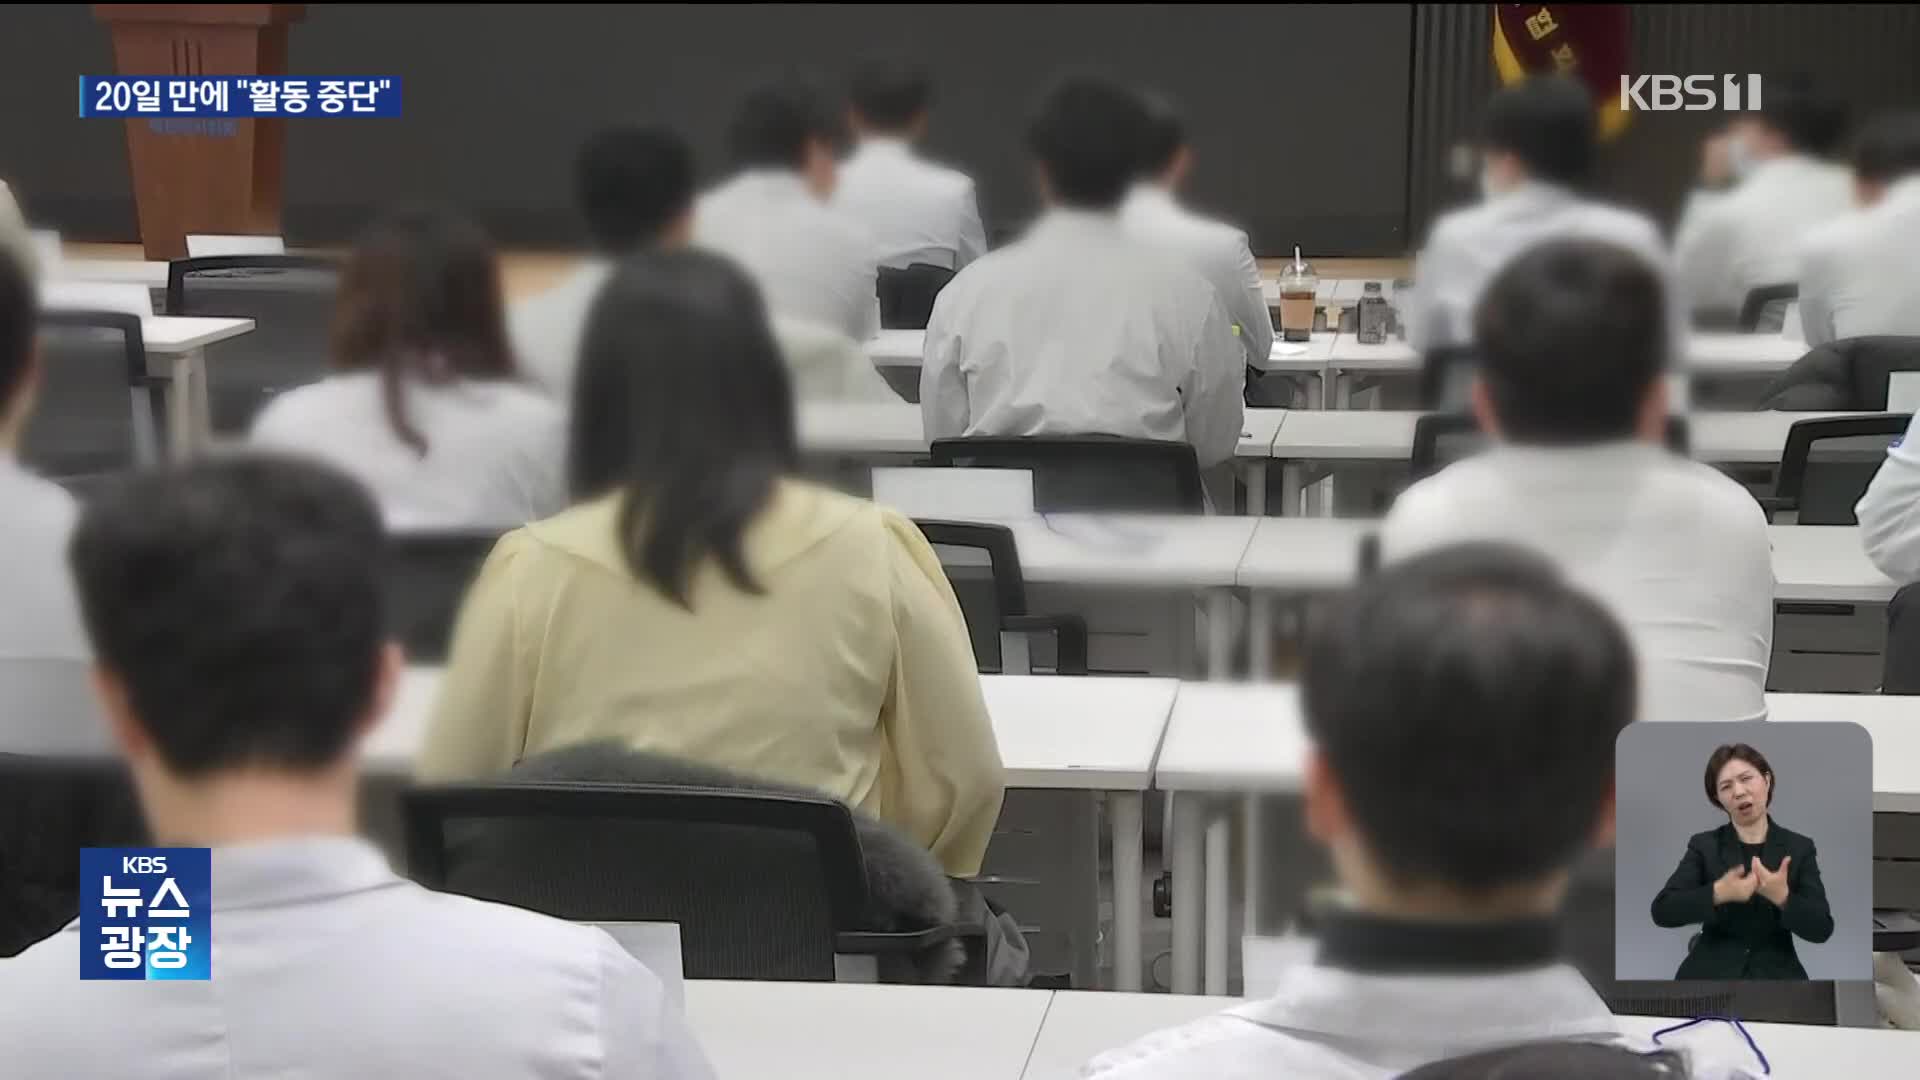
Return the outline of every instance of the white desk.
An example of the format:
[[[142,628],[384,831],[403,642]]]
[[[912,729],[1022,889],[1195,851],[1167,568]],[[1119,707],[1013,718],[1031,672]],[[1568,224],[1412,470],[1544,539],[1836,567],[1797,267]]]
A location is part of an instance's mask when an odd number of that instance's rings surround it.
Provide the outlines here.
[[[1173,806],[1173,831],[1166,844],[1173,875],[1172,989],[1181,995],[1200,992],[1203,972],[1207,994],[1223,994],[1227,988],[1230,901],[1229,874],[1233,808],[1242,806],[1247,918],[1258,910],[1257,883],[1263,880],[1259,867],[1264,860],[1251,795],[1299,790],[1309,745],[1302,721],[1297,685],[1291,684],[1183,684],[1175,704],[1156,768],[1156,786],[1168,792]]]
[[[1788,526],[1769,526],[1776,583],[1775,600],[1787,602],[1886,603],[1899,586],[1872,565],[1864,551],[1857,526]]]
[[[253,319],[150,315],[141,317],[141,335],[149,368],[162,368],[169,378],[168,399],[169,453],[176,461],[190,457],[206,446],[211,439],[211,419],[204,351],[207,346],[249,333],[256,326]]]
[[[706,981],[686,982],[686,1011],[691,1028],[721,1080],[903,1080],[1019,1080],[1052,1000],[1048,991],[885,985]]]
[[[1873,808],[1880,813],[1920,814],[1920,698],[1901,696],[1830,694],[1772,694],[1766,695],[1770,722],[1852,722],[1867,729],[1873,742]]]
[[[1240,999],[1218,996],[1089,993],[1056,991],[1025,1069],[1024,1080],[1072,1080],[1085,1062],[1102,1052],[1128,1044],[1155,1031],[1182,1025],[1240,1004]],[[1820,1080],[1843,1072],[1851,1080],[1905,1080],[1913,1075],[1914,1033],[1801,1025],[1755,1023],[1745,1025],[1770,1063],[1775,1080]],[[1739,1037],[1730,1030],[1716,1032],[1703,1025],[1675,1035],[1670,1045],[1709,1045],[1733,1049]],[[1679,1021],[1645,1017],[1619,1017],[1622,1032],[1643,1039]]]
[[[1156,755],[1179,688],[1175,680],[1115,677],[990,676],[982,676],[982,687],[1010,787],[1106,792],[1115,881],[1140,881],[1143,876],[1143,793],[1152,786]],[[364,753],[373,769],[392,773],[408,773],[421,748],[438,693],[441,668],[413,667],[406,671],[388,715],[369,737]],[[1115,973],[1120,989],[1138,989],[1141,966],[1142,918],[1139,888],[1114,890]]]
[[[168,283],[169,263],[162,261],[63,258],[50,272],[49,277],[55,280],[144,285],[150,289],[164,289]]]

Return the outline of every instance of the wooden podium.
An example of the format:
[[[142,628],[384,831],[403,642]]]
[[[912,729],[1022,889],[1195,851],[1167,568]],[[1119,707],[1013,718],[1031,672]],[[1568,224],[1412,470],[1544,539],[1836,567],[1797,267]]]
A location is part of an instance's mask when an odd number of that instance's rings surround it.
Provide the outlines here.
[[[184,257],[187,233],[280,234],[284,121],[279,119],[172,121],[129,119],[125,123],[141,239],[149,260]],[[94,17],[110,29],[118,75],[282,75],[286,74],[288,25],[304,17],[304,4],[95,4]],[[183,124],[195,131],[166,130]]]

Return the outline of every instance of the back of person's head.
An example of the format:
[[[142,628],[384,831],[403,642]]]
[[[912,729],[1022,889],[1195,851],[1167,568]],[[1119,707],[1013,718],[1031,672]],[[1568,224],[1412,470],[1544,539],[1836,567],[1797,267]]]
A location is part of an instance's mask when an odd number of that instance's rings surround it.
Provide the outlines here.
[[[1763,79],[1761,107],[1757,113],[1743,113],[1735,121],[1736,128],[1751,125],[1770,136],[1780,150],[1824,157],[1836,153],[1845,141],[1849,112],[1843,102],[1816,89],[1809,79],[1797,76],[1776,76]]]
[[[1403,1074],[1399,1080],[1685,1080],[1690,1074],[1685,1058],[1675,1051],[1642,1052],[1620,1045],[1574,1041],[1525,1044],[1488,1050],[1429,1064]]]
[[[1512,259],[1485,289],[1475,311],[1475,337],[1480,364],[1476,403],[1483,424],[1513,442],[1578,444],[1644,435],[1664,424],[1664,372],[1669,344],[1665,295],[1656,272],[1637,254],[1597,241],[1563,240],[1546,242]]]
[[[35,377],[37,295],[26,267],[19,262],[0,253],[0,435],[6,434],[9,424],[22,418],[17,415],[23,407]]]
[[[427,443],[408,418],[405,383],[411,380],[437,385],[459,378],[511,378],[517,371],[507,337],[495,250],[485,232],[469,219],[444,208],[412,208],[383,214],[361,233],[341,275],[333,331],[334,366],[347,371],[372,370],[381,372],[390,425],[398,439],[423,454]]]
[[[1171,100],[1159,94],[1148,94],[1143,97],[1143,112],[1139,174],[1142,179],[1164,183],[1177,188],[1188,170],[1191,156],[1186,126],[1177,108]]]
[[[1394,890],[1444,889],[1460,898],[1551,883],[1610,828],[1613,750],[1616,734],[1634,718],[1637,692],[1633,652],[1622,628],[1595,600],[1575,590],[1539,555],[1501,544],[1472,544],[1442,549],[1389,566],[1335,604],[1311,630],[1306,648],[1302,690],[1306,726],[1318,750],[1309,781],[1309,820],[1344,869],[1353,854]]]
[[[1584,185],[1594,166],[1597,142],[1597,123],[1592,99],[1584,83],[1565,75],[1536,75],[1494,93],[1484,119],[1483,149],[1491,156],[1510,162],[1524,172],[1526,178],[1567,186]]]
[[[692,151],[680,136],[667,128],[620,126],[599,130],[582,145],[575,162],[576,197],[595,244],[604,252],[619,253],[663,242],[680,242],[690,225],[695,192],[695,171]]]
[[[758,587],[744,557],[744,531],[772,497],[777,481],[795,468],[798,455],[792,390],[761,296],[747,275],[723,257],[693,250],[642,252],[623,261],[593,304],[585,330],[573,405],[570,463],[572,486],[580,498],[624,491],[619,529],[631,571],[677,602],[691,607],[693,573],[711,556],[736,587],[752,591]]]
[[[245,454],[212,458],[178,468],[135,475],[90,502],[71,539],[70,558],[85,622],[102,674],[107,710],[138,774],[155,765],[180,781],[235,770],[308,772],[339,764],[379,706],[386,677],[398,668],[385,649],[380,577],[384,543],[381,519],[372,499],[351,479],[315,462]]]
[[[831,153],[842,134],[829,97],[806,79],[790,76],[751,88],[740,100],[727,134],[730,159],[737,169],[766,168],[806,171],[815,152]]]
[[[1886,187],[1920,173],[1920,110],[1880,116],[1864,126],[1855,141],[1852,154],[1853,171],[1863,202],[1875,201]]]
[[[1045,95],[1029,127],[1026,144],[1041,168],[1049,197],[1062,206],[1089,209],[1112,209],[1120,203],[1135,176],[1146,112],[1138,95],[1117,84],[1092,77],[1070,77],[1059,82]]]
[[[851,80],[851,104],[855,120],[863,132],[887,135],[918,135],[932,104],[933,87],[931,78],[924,69],[899,62],[878,61],[861,65]]]

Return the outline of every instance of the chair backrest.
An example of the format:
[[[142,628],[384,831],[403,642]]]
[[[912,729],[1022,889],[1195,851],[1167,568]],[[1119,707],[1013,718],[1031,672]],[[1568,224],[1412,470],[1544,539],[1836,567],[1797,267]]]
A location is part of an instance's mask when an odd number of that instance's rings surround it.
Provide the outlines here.
[[[1857,525],[1853,510],[1879,468],[1893,442],[1902,436],[1912,419],[1908,414],[1888,414],[1803,419],[1790,426],[1783,453],[1775,494],[1795,505],[1800,524]]]
[[[1887,606],[1887,635],[1883,663],[1882,694],[1920,695],[1920,585],[1908,584],[1896,591]]]
[[[996,674],[1005,670],[1000,637],[1004,617],[1028,614],[1024,579],[1013,534],[1007,526],[916,518],[916,523],[940,557],[966,620],[979,670]],[[981,558],[985,560],[987,573],[983,580],[978,571]]]
[[[1410,459],[1411,472],[1414,479],[1421,479],[1485,448],[1488,439],[1471,416],[1461,413],[1430,413],[1420,417],[1416,423]],[[1685,415],[1670,415],[1666,430],[1666,443],[1675,453],[1687,454],[1690,446],[1689,429]]]
[[[265,403],[282,390],[317,380],[329,371],[329,339],[338,281],[338,261],[326,257],[254,254],[213,256],[175,260],[169,266],[166,306],[169,314],[249,318],[255,321],[253,332],[208,347],[207,365],[213,429],[218,433],[242,434]]]
[[[70,922],[79,911],[78,849],[87,846],[140,846],[147,838],[128,771],[117,759],[106,757],[53,757],[0,753],[0,958],[11,956]]]
[[[498,539],[497,531],[400,533],[390,537],[384,576],[384,594],[390,635],[405,646],[409,656],[418,662],[431,663],[445,660],[455,620],[467,589]]]
[[[1468,390],[1478,359],[1477,351],[1470,345],[1432,347],[1423,355],[1420,393],[1422,409],[1452,411],[1466,408]]]
[[[1030,470],[1034,477],[1035,509],[1042,513],[1081,511],[1203,513],[1207,504],[1194,448],[1185,443],[1100,436],[975,437],[934,440],[930,457],[935,467],[977,467]]]
[[[167,425],[160,381],[149,380],[140,317],[120,312],[65,310],[40,313],[41,378],[35,411],[21,448],[22,459],[36,470],[63,483],[84,481],[158,463]]]
[[[1782,329],[1787,304],[1798,297],[1797,283],[1783,283],[1757,287],[1748,291],[1744,299],[1738,317],[1738,328],[1744,332],[1759,332],[1763,326],[1770,332],[1777,332]]]
[[[877,286],[882,329],[926,329],[937,294],[956,276],[953,269],[917,263],[904,268],[879,268]]]
[[[849,809],[829,798],[674,786],[568,782],[516,782],[417,788],[403,794],[409,872],[427,887],[514,905],[577,922],[668,922],[680,924],[686,978],[832,981],[836,932],[856,930],[868,898],[862,856]]]

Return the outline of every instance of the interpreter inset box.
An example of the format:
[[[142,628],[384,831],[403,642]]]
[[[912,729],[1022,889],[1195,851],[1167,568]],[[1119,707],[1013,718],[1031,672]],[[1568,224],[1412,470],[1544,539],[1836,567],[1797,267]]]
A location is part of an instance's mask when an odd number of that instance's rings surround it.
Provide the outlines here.
[[[1872,743],[1866,730],[1851,723],[1661,723],[1630,724],[1616,743],[1615,974],[1620,980],[1869,980],[1872,976]]]

